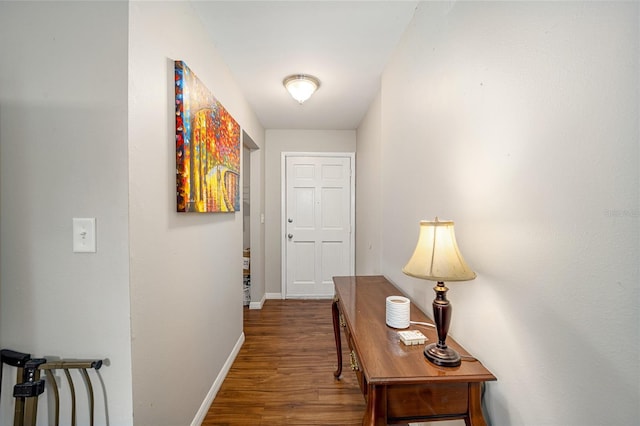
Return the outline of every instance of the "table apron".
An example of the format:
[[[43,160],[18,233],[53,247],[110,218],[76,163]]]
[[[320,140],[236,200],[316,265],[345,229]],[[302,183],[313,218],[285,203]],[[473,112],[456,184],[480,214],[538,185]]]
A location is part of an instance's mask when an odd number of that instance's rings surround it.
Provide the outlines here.
[[[450,417],[459,418],[467,415],[469,408],[469,383],[443,383],[441,384],[420,384],[386,385],[386,410],[388,419],[420,419]]]

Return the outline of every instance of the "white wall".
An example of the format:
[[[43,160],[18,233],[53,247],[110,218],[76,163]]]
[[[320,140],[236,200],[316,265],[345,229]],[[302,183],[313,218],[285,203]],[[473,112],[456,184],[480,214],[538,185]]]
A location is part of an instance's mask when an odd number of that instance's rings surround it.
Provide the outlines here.
[[[355,269],[356,275],[380,275],[381,235],[380,225],[381,217],[381,192],[382,186],[381,178],[382,122],[381,108],[382,108],[381,94],[379,93],[375,98],[357,131],[356,182],[356,259]]]
[[[0,2],[0,233],[0,347],[29,352],[34,356],[56,356],[70,358],[108,358],[108,365],[100,370],[108,396],[110,425],[132,425],[131,355],[129,309],[127,123],[127,41],[128,7],[126,3],[70,2]],[[97,252],[90,254],[72,253],[72,217],[95,217],[97,224]],[[106,425],[101,390],[97,388],[96,425]],[[0,424],[9,424],[10,409],[1,409]],[[2,398],[7,404],[11,392],[5,387]],[[78,417],[79,422],[87,424],[86,417]]]
[[[356,132],[352,130],[267,130],[265,137],[266,141],[265,168],[265,251],[268,255],[265,259],[265,287],[267,295],[272,294],[281,294],[281,242],[282,238],[281,223],[281,153],[286,152],[356,152]]]
[[[130,176],[131,303],[134,412],[136,425],[172,426],[190,424],[242,333],[242,213],[216,214],[179,214],[175,212],[175,145],[173,60],[183,60],[254,140],[258,146],[263,147],[264,132],[225,65],[220,58],[188,2],[133,2],[130,8],[129,152]]]
[[[630,425],[640,419],[639,396],[639,193],[639,2],[427,2],[420,5],[411,24],[384,73],[382,85],[382,272],[403,288],[426,310],[433,297],[432,284],[404,276],[401,272],[415,245],[419,219],[454,219],[461,252],[478,274],[476,281],[450,284],[449,297],[453,304],[452,335],[496,374],[498,381],[489,384],[486,395],[487,414],[493,425]],[[371,122],[373,133],[381,125]]]

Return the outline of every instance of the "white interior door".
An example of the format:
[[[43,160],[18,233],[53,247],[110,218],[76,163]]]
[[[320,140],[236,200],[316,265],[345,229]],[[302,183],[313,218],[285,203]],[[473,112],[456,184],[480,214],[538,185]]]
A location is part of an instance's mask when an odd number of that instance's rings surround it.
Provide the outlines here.
[[[309,155],[285,155],[285,176],[284,180],[285,198],[283,208],[284,252],[283,259],[283,293],[286,298],[329,298],[334,296],[333,276],[353,275],[354,267],[354,198],[353,173],[354,159],[353,154]]]

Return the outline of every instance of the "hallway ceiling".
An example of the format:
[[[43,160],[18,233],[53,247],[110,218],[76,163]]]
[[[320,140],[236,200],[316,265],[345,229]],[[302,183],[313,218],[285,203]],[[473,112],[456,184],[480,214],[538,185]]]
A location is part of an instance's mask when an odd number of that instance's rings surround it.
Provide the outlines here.
[[[412,18],[417,2],[400,0],[392,1],[235,1],[191,0],[212,40],[265,129],[356,129],[379,89],[381,74],[393,51]],[[287,75],[300,73],[312,74],[321,80],[320,89],[307,101],[301,105],[291,98],[281,82]]]

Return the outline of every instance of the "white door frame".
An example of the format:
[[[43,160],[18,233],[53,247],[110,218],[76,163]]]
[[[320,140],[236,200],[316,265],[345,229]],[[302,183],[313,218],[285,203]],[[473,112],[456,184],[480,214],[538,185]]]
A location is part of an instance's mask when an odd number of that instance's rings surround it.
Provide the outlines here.
[[[355,175],[355,152],[282,152],[281,155],[281,251],[281,299],[286,299],[286,272],[286,247],[287,239],[284,231],[286,226],[286,159],[289,157],[338,157],[349,158],[351,171],[350,186],[350,222],[351,230],[349,238],[350,242],[349,275],[355,275]]]

